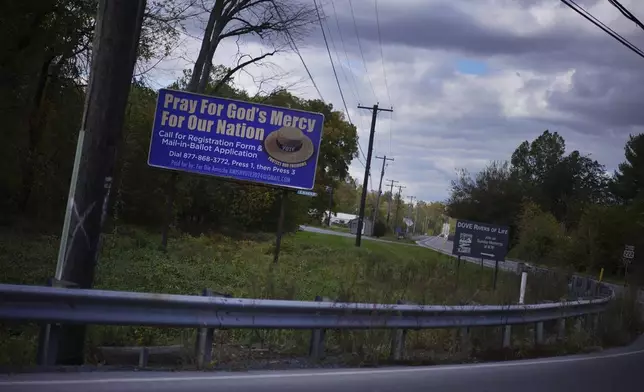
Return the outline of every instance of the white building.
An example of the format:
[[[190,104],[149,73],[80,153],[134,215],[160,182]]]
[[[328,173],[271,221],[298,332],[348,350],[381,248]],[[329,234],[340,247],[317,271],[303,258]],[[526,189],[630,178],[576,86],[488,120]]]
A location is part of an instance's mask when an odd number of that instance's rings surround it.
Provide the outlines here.
[[[330,222],[332,224],[344,225],[348,225],[349,221],[350,221],[357,218],[357,215],[338,212],[339,213],[331,213],[331,217]],[[325,223],[329,213],[329,211],[326,211],[323,216],[322,222]]]

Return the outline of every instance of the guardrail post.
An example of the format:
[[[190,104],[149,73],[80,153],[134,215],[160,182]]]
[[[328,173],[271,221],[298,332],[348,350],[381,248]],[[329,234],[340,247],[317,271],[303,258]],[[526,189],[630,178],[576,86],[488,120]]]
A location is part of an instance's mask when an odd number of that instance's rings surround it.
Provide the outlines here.
[[[470,328],[468,327],[464,327],[460,329],[460,346],[461,352],[466,353],[470,352]]]
[[[557,320],[557,339],[561,341],[565,339],[566,325],[566,320],[565,318],[561,318]]]
[[[583,324],[582,323],[582,317],[577,317],[575,320],[574,326],[575,330],[577,333],[581,332]]]
[[[599,327],[600,321],[600,315],[599,313],[595,313],[590,315],[590,326],[593,334],[596,334]]]
[[[197,334],[195,354],[196,352],[197,368],[202,369],[212,361],[212,352],[215,328],[202,327],[198,329]],[[207,288],[202,290],[202,296],[213,297],[224,297],[231,298],[229,294],[216,293]]]
[[[148,347],[143,347],[141,350],[139,357],[139,368],[144,368],[147,366],[149,357],[149,351]]]
[[[537,322],[535,326],[535,345],[542,345],[544,341],[544,326],[543,322]]]
[[[48,366],[55,365],[58,351],[58,347],[60,324],[56,323],[50,323],[46,324],[41,324],[38,342],[36,363],[40,366]],[[61,281],[51,277],[47,282],[47,286],[51,287],[74,288],[79,287],[74,283],[66,281]]]
[[[503,331],[503,338],[502,347],[505,348],[510,348],[511,346],[511,336],[512,334],[511,329],[511,325],[505,325]]]
[[[406,329],[396,329],[392,331],[390,359],[395,361],[399,361],[403,359],[405,355],[405,343],[407,331]],[[415,303],[398,300],[396,304],[405,304],[412,305]]]
[[[320,359],[324,353],[324,349],[325,329],[313,329],[311,335],[309,349],[309,356],[313,359]],[[315,301],[317,302],[330,301],[330,299],[326,297],[316,296]]]

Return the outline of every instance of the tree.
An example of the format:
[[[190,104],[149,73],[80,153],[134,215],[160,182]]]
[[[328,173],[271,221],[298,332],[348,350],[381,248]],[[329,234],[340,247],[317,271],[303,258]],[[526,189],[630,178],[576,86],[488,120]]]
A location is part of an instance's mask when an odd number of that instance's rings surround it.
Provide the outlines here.
[[[583,207],[589,203],[607,202],[607,189],[608,179],[605,173],[604,166],[587,156],[583,156],[577,150],[565,156],[565,140],[556,132],[552,133],[547,130],[530,143],[525,140],[513,153],[511,160],[513,174],[517,176],[524,196],[539,204],[543,209],[550,212],[560,221],[565,222],[567,226],[574,226],[578,220]]]
[[[258,63],[282,50],[284,41],[292,45],[296,36],[303,34],[314,21],[315,9],[310,4],[286,0],[213,0],[201,2],[203,16],[207,15],[204,32],[198,56],[191,72],[185,91],[203,93],[208,89],[214,94],[218,94],[220,88],[227,84],[235,73],[250,65]],[[229,69],[213,81],[212,60],[219,45],[225,39],[235,37],[239,40],[248,35],[254,35],[273,46],[272,50],[255,57],[239,52],[237,65]],[[162,233],[161,245],[164,250],[167,246],[168,230],[174,218],[173,206],[178,176],[176,172],[171,174],[167,188],[165,222]]]
[[[512,171],[507,162],[492,162],[473,178],[465,169],[461,171],[458,178],[452,182],[450,196],[447,202],[447,211],[450,217],[511,226],[516,227],[518,214],[521,210],[522,197],[521,186],[518,175]]]
[[[535,183],[539,184],[543,182],[545,178],[558,164],[563,158],[565,151],[565,141],[557,132],[551,133],[547,130],[542,134],[530,143],[527,140],[520,144],[513,154],[510,161],[513,169],[524,184]]]
[[[633,201],[644,188],[644,134],[639,134],[634,136],[630,135],[625,147],[625,161],[619,165],[610,184],[610,189],[614,196],[623,203],[627,203]]]
[[[338,182],[334,191],[334,197],[335,211],[353,214],[357,214],[358,210],[360,193],[358,191],[358,184],[355,178],[347,176],[344,181]]]
[[[543,211],[538,205],[531,202],[526,202],[523,206],[518,225],[519,240],[516,246],[516,252],[519,258],[526,261],[544,264],[557,265],[559,261],[563,259],[560,255],[565,251],[567,242],[564,230],[559,223],[551,213]]]
[[[294,37],[304,33],[309,26],[315,21],[315,9],[309,4],[295,1],[283,0],[215,0],[203,3],[203,11],[208,15],[199,54],[195,63],[187,91],[203,91],[208,82],[214,54],[220,43],[225,39],[233,37],[242,37],[246,35],[255,35],[265,42],[273,44],[273,50],[254,57],[242,54],[240,60],[245,57],[246,61],[241,61],[226,74],[223,79],[223,83],[236,72],[248,65],[255,63],[275,54],[281,49],[280,44],[291,44]]]
[[[59,189],[67,187],[78,129],[83,110],[82,103],[89,71],[98,1],[94,0],[29,0],[5,2],[0,13],[0,34],[7,38],[0,54],[0,114],[4,120],[4,142],[0,148],[0,154],[8,160],[7,173],[0,174],[0,189],[11,196],[4,199],[6,211],[15,210],[42,218],[42,214],[51,215],[64,200],[66,190],[59,194]],[[143,24],[143,30],[138,55],[139,64],[147,62],[152,58],[166,54],[178,35],[176,28],[190,2],[182,0],[149,1]],[[51,176],[58,168],[68,170],[65,177]],[[57,168],[50,167],[59,154],[64,156]]]

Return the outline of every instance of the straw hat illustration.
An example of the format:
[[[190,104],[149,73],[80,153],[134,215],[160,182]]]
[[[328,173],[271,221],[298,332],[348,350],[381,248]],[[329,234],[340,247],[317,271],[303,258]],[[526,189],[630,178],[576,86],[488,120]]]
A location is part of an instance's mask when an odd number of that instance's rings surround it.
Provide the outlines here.
[[[267,136],[264,143],[267,154],[277,161],[290,164],[303,162],[309,159],[314,154],[314,147],[312,141],[298,128],[285,126],[271,133]]]

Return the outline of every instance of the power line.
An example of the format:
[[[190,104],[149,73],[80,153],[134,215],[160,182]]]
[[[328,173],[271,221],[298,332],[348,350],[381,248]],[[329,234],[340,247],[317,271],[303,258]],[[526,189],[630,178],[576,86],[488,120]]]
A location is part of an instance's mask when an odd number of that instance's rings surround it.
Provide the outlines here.
[[[340,94],[349,122],[353,125],[346,102],[344,96],[337,74],[331,53],[329,47],[325,31],[323,27],[322,21],[316,0],[313,1],[315,7],[317,16],[324,40],[327,51],[332,67],[333,72]]]
[[[375,9],[377,25],[378,36],[380,51],[382,66],[384,78],[385,86],[390,105],[392,105],[392,102],[389,90],[385,65],[384,58],[382,41],[381,34],[380,24],[379,19],[378,4],[378,0],[375,0]]]
[[[334,1],[332,0],[331,2],[338,31],[342,46],[345,55],[345,59],[350,72],[349,72],[353,81],[353,87],[355,88],[358,101],[361,101],[358,85],[355,75],[350,65],[349,57],[348,56],[348,52],[346,48],[345,42],[340,26]]]
[[[587,11],[582,7],[577,4],[574,0],[559,0],[564,4],[576,12],[612,37],[626,47],[644,59],[644,52],[599,20]]]
[[[641,23],[637,17],[636,17],[618,1],[616,0],[608,0],[608,2],[618,9],[626,18],[632,21],[639,27],[644,30],[644,24]]]
[[[375,0],[375,9],[377,25],[378,36],[380,51],[383,73],[386,91],[390,104],[393,106],[388,85],[388,81],[384,59],[383,47],[382,43],[380,23],[379,21],[378,0]],[[389,124],[389,154],[392,154],[392,131],[393,115],[392,111],[391,114]]]
[[[353,96],[356,101],[359,101],[356,95],[351,87],[351,83],[350,83],[345,70],[341,63],[336,44],[332,34],[329,25],[326,20],[327,17],[324,8],[324,7],[321,3],[319,6],[319,11],[322,16],[322,20],[324,24],[325,24],[329,34],[329,39],[331,42],[331,46],[335,54],[336,59],[336,63],[339,64],[339,67],[342,74],[346,83],[349,87],[350,92]]]
[[[285,32],[289,42],[289,45],[294,52],[298,55],[309,77],[321,100],[324,101],[324,99],[310,71],[297,46],[297,45],[290,32],[290,30],[286,29]],[[273,4],[279,19],[282,24],[284,24],[284,20],[281,12],[274,2]]]
[[[366,65],[366,61],[364,56],[364,52],[362,48],[356,20],[354,10],[352,4],[352,0],[349,0],[349,4],[353,21],[355,31],[357,39],[359,50],[360,51],[367,78],[373,94],[375,99],[377,100],[377,96],[369,75],[369,72]]]
[[[351,119],[344,95],[337,73],[330,50],[325,30],[323,26],[321,15],[316,0],[313,0],[318,20],[322,33],[329,59],[331,63],[333,72],[340,94],[348,119],[350,124],[355,127]],[[363,158],[366,161],[365,155],[358,141],[358,146]],[[359,161],[362,165],[362,166],[366,168],[365,164]]]

